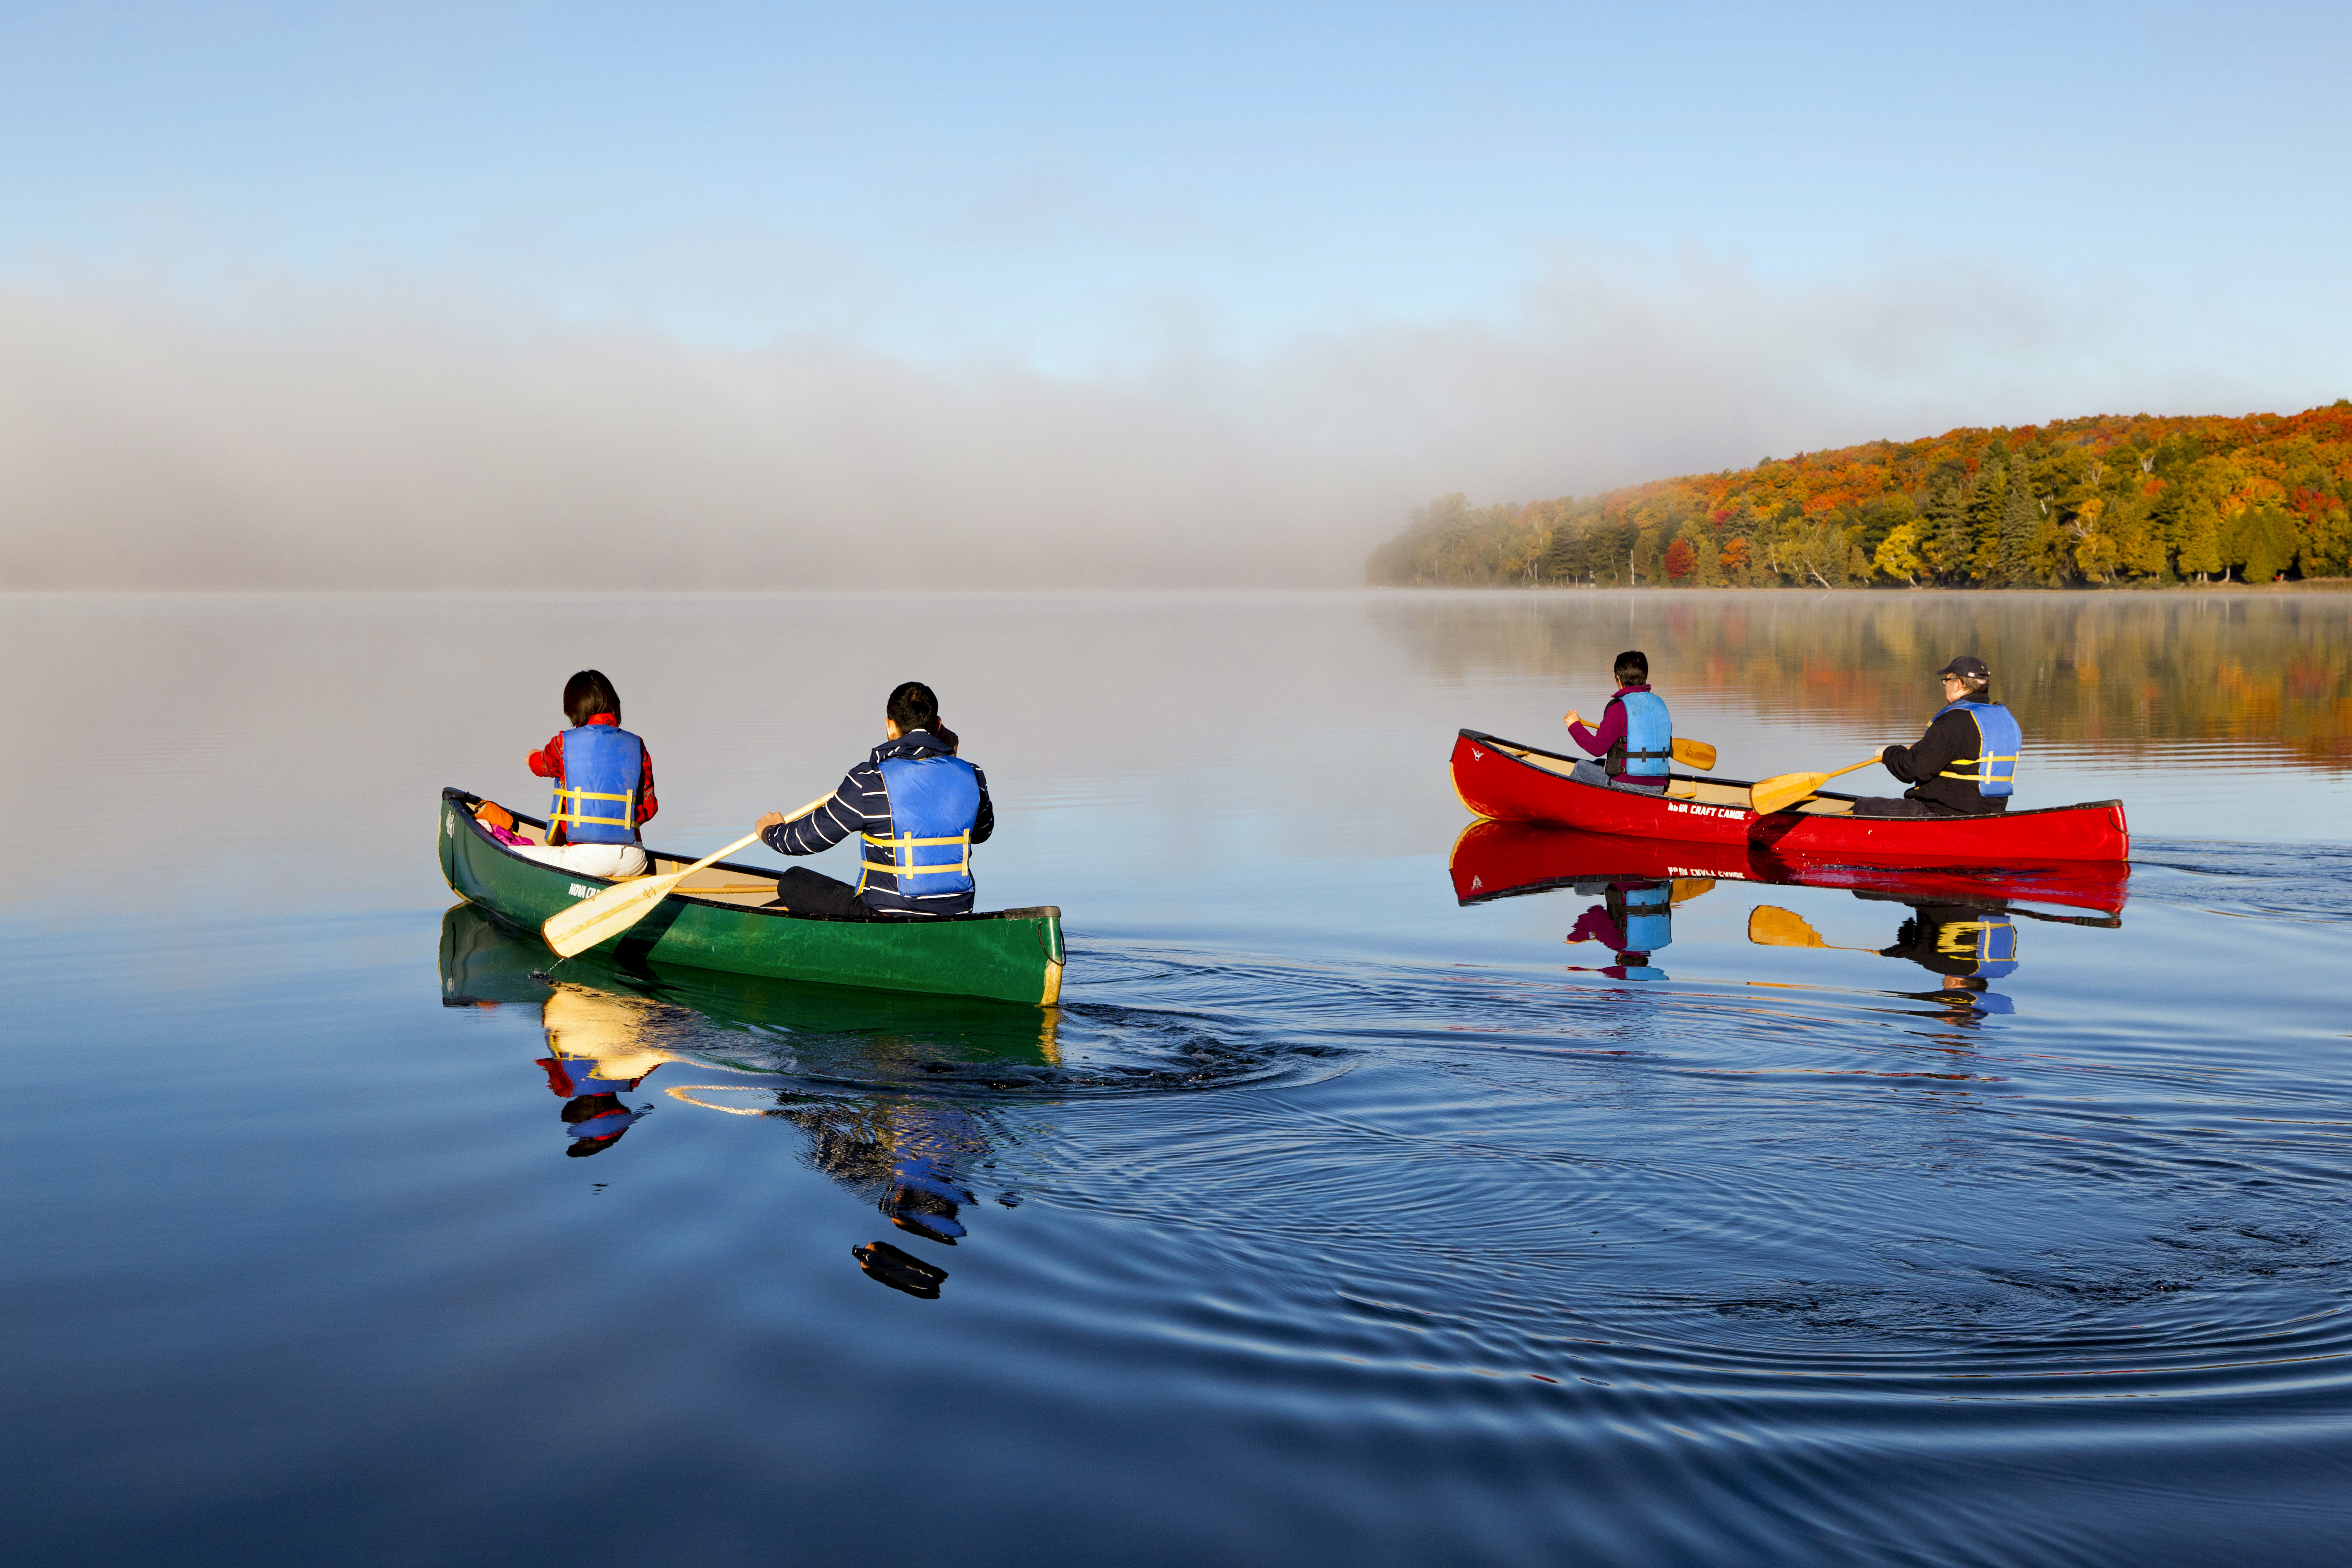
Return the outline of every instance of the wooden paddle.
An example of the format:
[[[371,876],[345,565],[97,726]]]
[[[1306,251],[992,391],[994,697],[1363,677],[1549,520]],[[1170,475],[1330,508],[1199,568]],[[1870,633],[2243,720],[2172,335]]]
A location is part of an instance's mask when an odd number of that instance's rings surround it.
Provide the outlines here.
[[[1672,761],[1703,771],[1710,771],[1715,767],[1717,756],[1717,748],[1711,744],[1674,736],[1670,743]],[[1564,717],[1563,723],[1573,725],[1583,722],[1580,713],[1572,710]]]
[[[1675,762],[1701,771],[1710,771],[1715,767],[1717,756],[1717,748],[1713,745],[1675,736],[1671,742],[1672,759]]]
[[[1792,911],[1774,906],[1755,907],[1748,919],[1748,934],[1749,942],[1761,945],[1825,949],[1874,952],[1880,950],[1827,943],[1803,919]]]
[[[650,913],[682,880],[761,839],[761,833],[756,831],[679,871],[619,882],[553,915],[541,925],[543,940],[561,957],[573,956],[628,930]],[[834,796],[831,791],[785,818],[788,823],[814,812]]]
[[[1775,776],[1750,785],[1748,808],[1759,815],[1769,815],[1797,804],[1813,794],[1829,780],[1877,763],[1883,759],[1875,754],[1869,758],[1829,773],[1799,773]]]

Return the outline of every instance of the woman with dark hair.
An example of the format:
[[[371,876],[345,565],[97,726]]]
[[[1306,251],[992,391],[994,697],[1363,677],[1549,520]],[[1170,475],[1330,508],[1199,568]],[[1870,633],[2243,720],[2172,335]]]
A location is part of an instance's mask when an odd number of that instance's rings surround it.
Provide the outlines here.
[[[755,823],[768,847],[787,857],[815,854],[860,833],[865,851],[860,879],[853,886],[804,868],[791,868],[779,879],[779,902],[793,911],[852,919],[955,915],[971,911],[976,896],[969,851],[992,833],[993,816],[983,773],[957,756],[958,738],[940,721],[938,699],[928,685],[909,681],[893,689],[885,705],[885,742],[846,774],[831,798],[793,819],[771,812]]]
[[[637,831],[658,810],[649,754],[638,735],[620,728],[621,704],[614,687],[600,670],[589,669],[572,675],[563,692],[563,710],[572,725],[527,759],[532,773],[556,783],[546,846],[518,848],[518,852],[583,875],[607,879],[638,876],[646,867]]]

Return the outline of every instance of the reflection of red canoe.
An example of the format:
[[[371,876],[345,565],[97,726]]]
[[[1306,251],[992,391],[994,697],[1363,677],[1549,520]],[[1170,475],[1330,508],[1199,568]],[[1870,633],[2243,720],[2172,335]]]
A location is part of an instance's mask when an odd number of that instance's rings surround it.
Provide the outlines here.
[[[2125,902],[2129,867],[2121,861],[2062,863],[2053,867],[1977,870],[1942,868],[1915,868],[1805,861],[1759,847],[1604,835],[1536,824],[1488,820],[1471,824],[1454,846],[1450,867],[1457,897],[1465,904],[1581,882],[1710,879],[1856,889],[1917,902],[1981,903],[2032,902],[2119,913]]]
[[[2129,837],[2120,800],[1975,816],[1874,818],[1850,816],[1853,795],[1824,793],[1794,808],[1761,817],[1747,808],[1748,783],[1675,774],[1665,797],[1579,784],[1567,776],[1575,760],[1464,729],[1452,756],[1453,781],[1464,804],[1477,816],[1507,821],[1548,823],[1609,834],[1678,840],[1769,852],[1786,858],[1898,866],[2008,868],[2084,861],[2125,861]]]

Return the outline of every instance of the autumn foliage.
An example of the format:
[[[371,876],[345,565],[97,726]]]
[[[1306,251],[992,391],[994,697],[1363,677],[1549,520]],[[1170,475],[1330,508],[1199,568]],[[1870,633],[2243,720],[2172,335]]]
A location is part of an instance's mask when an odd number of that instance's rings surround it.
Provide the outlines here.
[[[2013,429],[1961,428],[1939,437],[1765,459],[1750,468],[1657,480],[1591,497],[1472,508],[1460,494],[1430,502],[1367,563],[1373,584],[1771,586],[2081,586],[2344,576],[2352,567],[2352,399],[2292,416],[2095,416]]]

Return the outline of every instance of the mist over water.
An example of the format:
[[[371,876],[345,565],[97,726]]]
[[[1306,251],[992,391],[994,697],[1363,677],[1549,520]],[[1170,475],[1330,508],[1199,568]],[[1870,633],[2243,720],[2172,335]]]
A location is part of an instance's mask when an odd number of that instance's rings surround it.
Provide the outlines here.
[[[618,310],[580,318],[460,275],[315,278],[249,269],[207,287],[127,273],[0,277],[0,589],[740,589],[1356,585],[1368,552],[1433,494],[1527,500],[1750,464],[1769,454],[2114,409],[2239,412],[2325,399],[2291,364],[2226,371],[2116,294],[2090,298],[1946,258],[1885,259],[1830,280],[1773,281],[1720,258],[1564,251],[1490,317],[1364,318],[1234,343],[1200,322],[1078,363],[1049,363],[1012,339],[908,354],[840,325],[712,342]]]
[[[2352,1473],[2352,1224],[2345,1139],[2351,597],[2228,595],[877,594],[0,597],[0,655],[18,672],[3,800],[23,829],[1,908],[15,1234],[0,1269],[16,1370],[0,1391],[0,1498],[30,1559],[117,1563],[535,1563],[595,1552],[712,1564],[918,1552],[964,1562],[1200,1563],[2332,1563]],[[611,674],[657,769],[656,846],[706,851],[827,786],[877,738],[884,693],[922,678],[990,780],[1001,826],[975,858],[983,907],[1060,904],[1073,957],[1055,1012],[570,960],[450,900],[432,858],[436,794],[449,784],[540,812],[522,756],[556,729],[563,678],[585,664]],[[1461,725],[1555,746],[1565,708],[1597,709],[1625,647],[1645,648],[1680,732],[1717,743],[1729,777],[1842,764],[1924,725],[1943,659],[1980,652],[2026,728],[2022,805],[2122,796],[2136,835],[2129,877],[2035,900],[1754,882],[1580,841],[1529,841],[1499,862],[1544,874],[1461,903],[1455,866],[1479,850],[1444,765]],[[564,1048],[634,1075],[617,1139],[589,1154],[545,1061]],[[1633,965],[1602,941],[1640,888],[1672,897],[1666,940]]]

